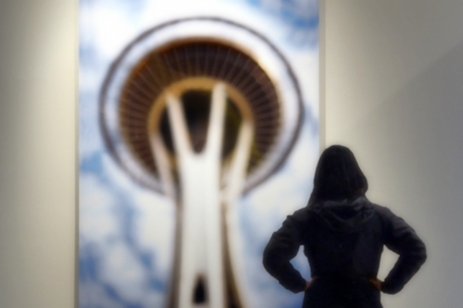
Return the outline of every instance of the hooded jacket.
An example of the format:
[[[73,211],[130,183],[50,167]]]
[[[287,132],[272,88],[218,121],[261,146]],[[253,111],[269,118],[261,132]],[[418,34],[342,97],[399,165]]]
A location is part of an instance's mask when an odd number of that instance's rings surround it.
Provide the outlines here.
[[[385,246],[400,256],[382,284],[381,292],[393,294],[399,292],[426,260],[426,250],[424,244],[413,229],[401,218],[392,213],[389,209],[372,203],[363,195],[349,200],[320,202],[299,210],[287,217],[280,229],[273,234],[264,251],[263,262],[265,268],[285,288],[295,293],[303,291],[305,287],[305,280],[289,261],[297,254],[300,245],[304,245],[304,252],[310,264],[312,277],[316,277],[305,294],[303,307],[317,308],[322,307],[341,307],[370,308],[381,307],[379,292],[367,279],[377,277],[381,254]]]

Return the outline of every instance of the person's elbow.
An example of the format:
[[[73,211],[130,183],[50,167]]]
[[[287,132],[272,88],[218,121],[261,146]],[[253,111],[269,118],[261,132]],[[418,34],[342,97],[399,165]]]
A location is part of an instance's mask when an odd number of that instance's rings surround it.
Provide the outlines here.
[[[262,263],[264,267],[267,272],[272,273],[274,270],[276,266],[275,259],[275,257],[271,250],[270,250],[268,246],[267,246],[264,251],[263,254]]]
[[[427,251],[425,246],[423,243],[423,245],[420,252],[418,256],[418,262],[420,268],[426,261],[428,256],[427,255]]]
[[[415,254],[416,262],[420,268],[427,260],[427,252],[425,244],[421,241]]]

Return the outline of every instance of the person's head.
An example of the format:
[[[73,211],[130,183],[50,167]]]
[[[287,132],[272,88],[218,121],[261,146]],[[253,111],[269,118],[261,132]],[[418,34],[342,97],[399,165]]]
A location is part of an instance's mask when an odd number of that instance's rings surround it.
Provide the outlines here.
[[[315,172],[313,189],[309,204],[312,204],[319,201],[330,200],[340,200],[353,197],[358,195],[362,195],[368,190],[368,183],[366,178],[360,168],[351,150],[346,147],[338,145],[334,145],[324,150],[320,158]]]

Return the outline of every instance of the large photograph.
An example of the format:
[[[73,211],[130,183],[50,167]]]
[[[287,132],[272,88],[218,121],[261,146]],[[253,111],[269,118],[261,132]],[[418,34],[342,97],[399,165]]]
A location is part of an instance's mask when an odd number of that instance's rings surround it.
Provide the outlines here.
[[[171,308],[276,308],[301,307],[302,294],[296,296],[284,289],[262,267],[262,253],[273,231],[279,228],[285,217],[306,204],[312,190],[314,169],[319,153],[319,6],[316,0],[79,0],[79,274],[78,307],[83,308],[146,308],[150,307]],[[310,277],[310,268],[301,252],[292,262],[306,277]]]

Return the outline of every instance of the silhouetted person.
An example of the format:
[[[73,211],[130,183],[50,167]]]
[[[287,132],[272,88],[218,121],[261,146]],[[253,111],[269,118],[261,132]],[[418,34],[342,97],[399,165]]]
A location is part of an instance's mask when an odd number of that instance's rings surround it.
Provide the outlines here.
[[[295,293],[305,291],[303,308],[381,308],[380,291],[391,294],[399,292],[426,260],[426,252],[425,245],[410,226],[401,218],[392,213],[388,208],[371,203],[365,196],[368,186],[367,180],[359,167],[353,154],[348,148],[341,146],[331,146],[322,153],[315,172],[314,187],[307,206],[297,211],[285,220],[281,228],[273,234],[264,252],[263,263],[267,271],[287,289]],[[384,245],[400,256],[383,283],[376,278]],[[300,245],[304,245],[304,252],[308,259],[311,268],[312,280],[308,283],[289,262],[297,253]]]

